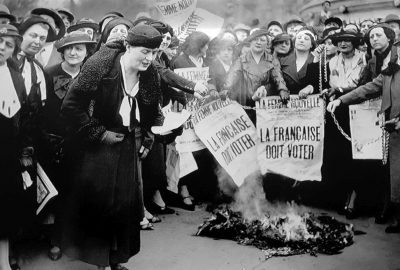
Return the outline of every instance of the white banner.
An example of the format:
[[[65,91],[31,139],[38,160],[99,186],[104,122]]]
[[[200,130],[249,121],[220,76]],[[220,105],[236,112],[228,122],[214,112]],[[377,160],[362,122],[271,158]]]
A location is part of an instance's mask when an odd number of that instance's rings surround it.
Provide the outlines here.
[[[165,22],[175,29],[177,29],[184,25],[185,23],[193,13],[196,10],[197,0],[152,0],[154,5],[161,14]]]
[[[360,104],[349,106],[350,124],[352,143],[352,147],[353,159],[382,159],[382,131],[379,117],[379,113],[381,106],[382,99],[380,98],[369,100]]]
[[[270,172],[278,174],[300,181],[310,180],[317,181],[321,181],[321,170],[323,154],[324,128],[324,101],[317,95],[312,95],[305,99],[301,100],[296,96],[291,96],[290,100],[287,105],[283,105],[278,96],[264,98],[260,102],[257,111],[257,130],[260,141],[258,151],[258,160],[263,174]]]
[[[217,36],[221,31],[224,23],[224,19],[201,8],[197,8],[192,14],[180,27],[174,28],[175,34],[182,43],[192,32],[196,31],[200,31],[208,35],[211,40]]]
[[[182,135],[176,138],[176,149],[181,153],[198,151],[207,148],[202,142],[195,132],[190,118],[185,122]],[[185,68],[175,69],[174,72],[187,79],[191,81],[196,82],[206,83],[209,77],[209,70],[208,66],[203,68]],[[198,100],[192,98],[186,105],[184,108],[193,114],[199,107]],[[174,111],[181,112],[181,108],[174,108]],[[175,107],[178,105],[174,104]]]
[[[257,171],[259,171],[259,167],[257,163],[257,155],[256,144],[257,140],[255,127],[241,106],[237,102],[228,100],[224,101],[218,99],[200,107],[192,117],[192,121],[197,134],[219,163],[228,173],[233,179],[235,183],[239,186],[244,182],[245,178]]]

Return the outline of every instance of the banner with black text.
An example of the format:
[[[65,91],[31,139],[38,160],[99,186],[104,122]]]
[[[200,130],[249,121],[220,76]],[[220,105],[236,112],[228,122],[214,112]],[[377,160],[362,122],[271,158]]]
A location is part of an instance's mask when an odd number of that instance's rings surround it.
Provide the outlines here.
[[[300,181],[310,180],[317,181],[321,181],[321,169],[323,158],[324,124],[324,101],[317,95],[311,95],[304,99],[299,99],[298,96],[291,95],[290,100],[287,105],[283,105],[279,96],[267,97],[262,99],[259,103],[257,111],[257,132],[259,137],[258,152],[258,159],[262,173],[272,172],[278,174]]]

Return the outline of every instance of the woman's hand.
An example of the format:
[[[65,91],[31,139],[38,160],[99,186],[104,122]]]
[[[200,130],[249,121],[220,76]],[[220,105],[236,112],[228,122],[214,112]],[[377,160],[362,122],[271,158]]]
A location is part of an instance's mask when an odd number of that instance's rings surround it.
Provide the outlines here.
[[[312,53],[314,57],[313,63],[314,61],[314,63],[319,62],[320,58],[321,55],[325,47],[325,44],[320,44],[319,46],[315,48],[315,49]]]
[[[253,100],[256,101],[260,100],[262,98],[267,96],[267,91],[265,87],[266,86],[260,86],[255,92],[253,96],[252,97]]]
[[[389,132],[392,132],[400,130],[400,121],[399,117],[396,117],[387,121],[385,121],[384,125],[385,129]]]
[[[283,104],[287,104],[287,103],[290,99],[290,95],[289,91],[283,90],[282,89],[279,93],[281,100],[281,101]]]
[[[107,145],[110,145],[124,141],[123,140],[125,135],[123,134],[110,131],[106,130],[108,131],[105,131],[101,138],[101,142]]]
[[[195,85],[194,89],[195,93],[197,93],[201,95],[202,96],[206,95],[208,91],[208,89],[206,85],[200,82],[197,82]]]
[[[298,94],[300,99],[308,98],[307,97],[307,96],[313,93],[314,89],[312,85],[309,85],[307,86],[298,92],[300,93]]]
[[[337,109],[336,108],[340,106],[341,102],[341,100],[340,99],[336,99],[336,100],[330,102],[327,106],[327,107],[328,112],[335,113],[333,112]]]

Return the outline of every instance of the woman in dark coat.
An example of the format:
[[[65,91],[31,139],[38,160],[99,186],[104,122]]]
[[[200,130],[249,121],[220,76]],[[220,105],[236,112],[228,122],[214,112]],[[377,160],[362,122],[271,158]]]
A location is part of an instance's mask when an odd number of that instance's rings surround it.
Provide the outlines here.
[[[103,47],[87,61],[66,96],[62,106],[61,113],[73,135],[72,141],[75,164],[71,171],[75,172],[71,179],[71,185],[63,213],[61,243],[61,248],[66,254],[104,269],[110,265],[112,270],[125,269],[121,264],[126,262],[140,250],[140,222],[143,218],[143,205],[140,160],[144,158],[152,147],[154,135],[150,131],[151,127],[162,125],[163,119],[159,104],[161,96],[158,75],[151,63],[155,50],[161,43],[162,37],[155,28],[145,25],[140,25],[129,30],[125,45],[114,43]]]
[[[12,60],[11,56],[16,54],[21,43],[22,39],[17,30],[14,26],[4,24],[0,24],[0,80],[2,84],[0,95],[0,130],[0,170],[1,174],[0,183],[0,211],[2,218],[0,224],[0,269],[10,269],[9,258],[9,239],[15,235],[22,222],[29,223],[25,219],[25,210],[27,209],[24,198],[26,192],[36,192],[34,183],[25,182],[25,188],[28,190],[24,190],[24,182],[21,176],[21,172],[29,172],[31,180],[33,179],[34,173],[32,153],[33,155],[33,148],[28,145],[25,139],[26,133],[24,122],[26,119],[26,93],[23,78],[19,72],[17,63]],[[31,213],[33,217],[35,213]]]
[[[68,179],[64,160],[62,160],[62,146],[66,133],[65,126],[60,117],[60,111],[62,102],[72,82],[79,74],[81,66],[93,50],[96,42],[91,40],[89,35],[85,33],[75,31],[68,34],[59,41],[57,50],[61,55],[63,61],[60,63],[45,69],[47,76],[47,99],[44,107],[43,118],[44,128],[48,138],[48,142],[44,148],[43,154],[42,165],[47,174],[56,188],[59,194],[46,208],[47,219],[49,224],[52,224],[59,208],[57,205],[59,197],[63,196],[63,185]],[[55,260],[59,259],[61,255],[60,249],[55,245],[49,252],[50,259]]]

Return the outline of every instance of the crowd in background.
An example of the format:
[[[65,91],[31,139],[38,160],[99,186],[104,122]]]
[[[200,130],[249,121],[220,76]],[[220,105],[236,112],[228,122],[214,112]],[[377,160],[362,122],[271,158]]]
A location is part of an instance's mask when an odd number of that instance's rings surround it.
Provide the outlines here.
[[[266,96],[279,96],[284,104],[293,94],[305,99],[310,94],[319,94],[327,100],[327,109],[335,114],[345,132],[349,133],[349,105],[373,98],[382,96],[382,113],[386,116],[385,128],[390,133],[388,165],[376,160],[368,161],[353,160],[350,141],[346,140],[330,117],[326,115],[322,182],[300,182],[270,173],[262,177],[267,199],[273,201],[280,200],[334,207],[349,220],[363,214],[362,194],[373,197],[363,198],[377,212],[375,222],[383,225],[394,217],[394,222],[386,228],[386,233],[399,233],[400,175],[399,171],[400,87],[400,17],[391,13],[380,23],[367,19],[358,24],[345,22],[329,13],[330,2],[325,0],[313,26],[307,25],[299,18],[292,18],[286,22],[270,21],[265,25],[251,27],[240,22],[227,24],[218,36],[212,39],[206,33],[194,31],[181,43],[169,24],[140,14],[133,20],[116,11],[107,12],[99,22],[86,18],[77,19],[68,9],[36,8],[18,22],[5,5],[0,5],[0,150],[0,215],[0,270],[19,269],[17,252],[8,245],[32,235],[44,234],[49,243],[49,259],[56,260],[64,254],[104,269],[109,266],[114,270],[128,269],[122,265],[140,250],[140,230],[154,230],[154,223],[161,222],[160,215],[176,213],[172,206],[194,211],[198,202],[208,202],[210,211],[222,203],[230,203],[236,188],[232,185],[231,193],[220,189],[217,176],[223,169],[207,149],[192,152],[199,169],[179,179],[179,194],[169,192],[166,173],[166,147],[182,134],[183,126],[165,135],[152,134],[151,126],[162,126],[164,117],[161,109],[171,101],[185,105],[193,99],[233,99],[246,108],[255,106],[255,102]],[[36,216],[36,176],[39,163],[56,187],[59,195],[49,202],[40,214]],[[209,67],[210,79],[207,84],[193,82],[174,73],[173,69]],[[256,111],[247,109],[250,119],[256,124]],[[374,194],[365,192],[365,185],[374,185]]]

